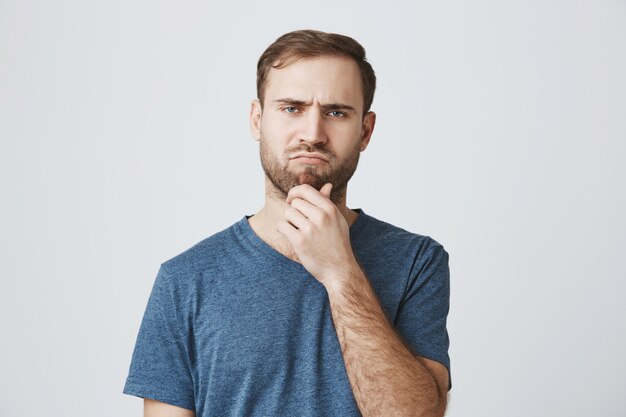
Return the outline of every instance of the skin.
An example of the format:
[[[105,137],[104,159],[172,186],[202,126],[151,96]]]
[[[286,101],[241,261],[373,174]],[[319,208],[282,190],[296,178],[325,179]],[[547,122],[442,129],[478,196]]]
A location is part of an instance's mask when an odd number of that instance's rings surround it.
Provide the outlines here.
[[[252,102],[250,116],[251,131],[254,138],[260,142],[261,161],[265,172],[265,206],[248,221],[254,231],[273,248],[291,259],[298,261],[298,257],[288,239],[276,230],[276,225],[284,219],[284,212],[290,207],[286,201],[287,193],[295,186],[307,184],[318,190],[326,183],[334,183],[330,198],[350,226],[359,215],[346,207],[347,183],[357,166],[359,155],[368,146],[377,116],[372,112],[363,115],[363,98],[357,65],[347,58],[325,57],[313,59],[301,59],[279,70],[270,69],[263,106],[257,99]],[[310,164],[290,158],[304,151],[319,153],[329,161],[319,164]]]
[[[144,401],[144,417],[195,417],[195,413],[194,411],[175,406],[162,402],[146,398]]]
[[[257,99],[251,103],[250,122],[252,134],[260,144],[261,161],[265,174],[265,206],[248,221],[258,236],[281,254],[302,264],[312,276],[325,286],[329,297],[332,316],[350,383],[358,406],[363,416],[444,416],[447,401],[448,371],[441,363],[416,355],[403,340],[389,320],[351,248],[349,228],[359,215],[346,206],[347,183],[357,166],[359,154],[368,146],[377,119],[373,112],[363,113],[363,98],[358,70],[355,63],[345,58],[325,56],[298,60],[283,68],[270,70],[263,106]],[[171,405],[162,409],[153,400],[147,400],[145,416],[190,417],[194,413]],[[302,152],[318,154],[324,161],[292,158]]]

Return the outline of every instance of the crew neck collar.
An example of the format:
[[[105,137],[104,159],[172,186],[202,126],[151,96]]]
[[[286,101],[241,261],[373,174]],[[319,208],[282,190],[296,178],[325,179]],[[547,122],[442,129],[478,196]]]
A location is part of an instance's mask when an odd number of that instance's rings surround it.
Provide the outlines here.
[[[291,271],[305,271],[305,268],[299,263],[285,256],[270,246],[257,235],[252,228],[248,220],[253,215],[245,215],[242,219],[234,225],[234,230],[242,237],[244,241],[248,243],[253,251],[262,258],[275,261],[285,268]],[[353,245],[366,224],[369,217],[361,208],[353,209],[359,215],[350,227],[350,238]]]

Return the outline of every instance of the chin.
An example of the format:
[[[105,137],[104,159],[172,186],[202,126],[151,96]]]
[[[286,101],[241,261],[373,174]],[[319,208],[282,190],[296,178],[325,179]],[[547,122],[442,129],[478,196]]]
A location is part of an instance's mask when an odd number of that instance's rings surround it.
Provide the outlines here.
[[[299,185],[306,184],[310,185],[319,190],[324,184],[324,180],[320,177],[315,175],[312,175],[308,173],[304,173],[297,176],[295,183]]]

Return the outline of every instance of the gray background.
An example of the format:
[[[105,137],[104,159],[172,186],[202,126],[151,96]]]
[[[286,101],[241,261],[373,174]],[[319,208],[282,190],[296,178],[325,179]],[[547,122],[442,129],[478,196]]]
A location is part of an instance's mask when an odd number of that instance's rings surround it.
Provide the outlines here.
[[[255,63],[262,50],[284,31],[309,27],[351,35],[363,43],[380,80],[373,108],[378,114],[377,128],[349,189],[348,203],[382,219],[441,241],[451,255],[452,305],[449,319],[453,380],[448,416],[626,416],[626,375],[625,276],[621,263],[626,257],[626,174],[624,166],[626,130],[626,1],[575,1],[289,2],[128,1],[0,0],[0,155],[2,288],[0,292],[0,415],[5,416],[140,416],[141,400],[121,394],[140,321],[159,264],[263,206],[263,178],[256,144],[249,133],[247,115],[255,90]]]

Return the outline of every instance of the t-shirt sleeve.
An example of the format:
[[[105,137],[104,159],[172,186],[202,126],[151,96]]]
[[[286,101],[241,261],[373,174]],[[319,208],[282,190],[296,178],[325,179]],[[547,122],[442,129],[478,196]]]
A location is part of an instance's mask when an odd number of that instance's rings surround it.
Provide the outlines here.
[[[162,264],[155,280],[140,327],[130,366],[129,372],[123,392],[129,395],[156,400],[187,409],[194,410],[194,389],[190,370],[188,350],[185,341],[181,335],[180,316],[180,302],[175,301],[181,296],[175,287],[171,276]]]
[[[403,338],[413,349],[416,354],[436,361],[446,366],[450,375],[450,361],[448,352],[449,344],[449,338],[447,330],[447,317],[449,310],[450,288],[449,256],[442,245],[430,238],[425,248],[418,253],[411,269],[406,293],[399,306],[395,324]],[[451,379],[448,387],[451,388]]]

